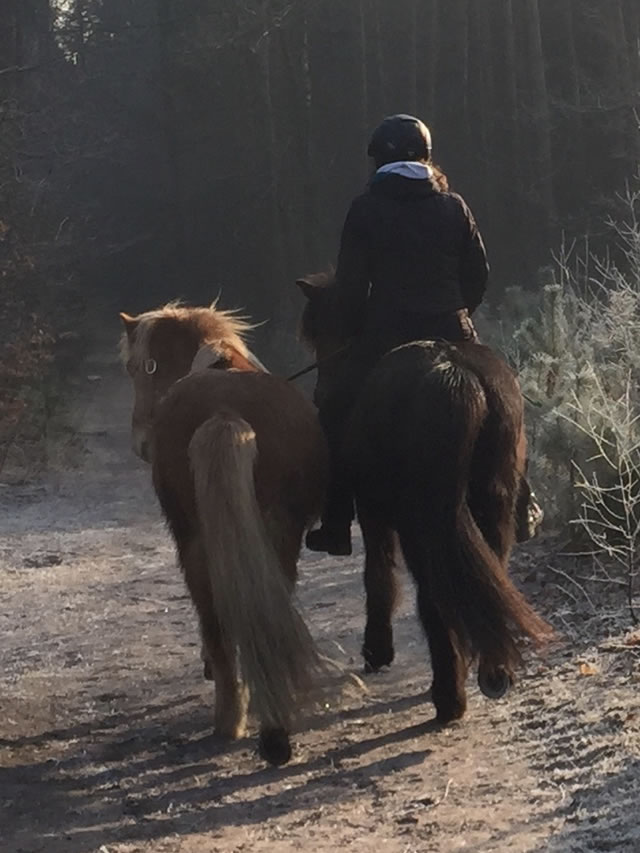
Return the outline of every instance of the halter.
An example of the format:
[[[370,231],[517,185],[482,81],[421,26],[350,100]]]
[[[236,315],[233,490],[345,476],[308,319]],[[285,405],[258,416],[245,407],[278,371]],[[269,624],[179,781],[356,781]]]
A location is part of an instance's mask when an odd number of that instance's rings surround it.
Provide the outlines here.
[[[149,359],[145,359],[143,364],[145,373],[150,376],[154,375],[157,371],[158,367],[158,364],[156,360],[152,358],[147,358]]]

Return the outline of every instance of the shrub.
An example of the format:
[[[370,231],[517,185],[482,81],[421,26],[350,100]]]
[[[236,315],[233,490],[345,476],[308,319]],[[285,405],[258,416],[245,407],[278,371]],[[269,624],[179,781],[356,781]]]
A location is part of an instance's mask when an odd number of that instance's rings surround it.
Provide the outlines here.
[[[555,266],[541,271],[540,287],[533,293],[516,288],[509,290],[495,318],[481,318],[481,333],[488,343],[500,348],[518,372],[528,403],[527,420],[530,455],[530,479],[540,495],[550,524],[558,530],[583,531],[595,556],[605,555],[623,566],[628,584],[629,603],[633,614],[633,585],[640,542],[640,191],[628,191],[624,199],[626,212],[622,222],[608,223],[615,238],[610,255],[604,260],[593,257],[587,244],[581,252],[562,249]]]

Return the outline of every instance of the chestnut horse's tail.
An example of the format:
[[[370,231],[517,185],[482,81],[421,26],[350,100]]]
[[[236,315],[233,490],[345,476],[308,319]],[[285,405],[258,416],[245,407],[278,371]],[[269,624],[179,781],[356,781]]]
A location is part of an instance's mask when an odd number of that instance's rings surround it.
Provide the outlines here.
[[[492,520],[498,525],[513,527],[513,504],[518,483],[516,471],[516,452],[521,420],[514,416],[511,423],[497,423],[481,383],[474,372],[450,359],[445,359],[423,374],[421,387],[415,387],[410,417],[412,435],[405,435],[404,447],[410,446],[398,521],[398,532],[407,563],[422,590],[446,624],[456,633],[458,650],[469,659],[479,654],[488,664],[513,669],[521,660],[516,636],[521,633],[539,642],[549,635],[548,626],[534,611],[507,575],[507,554],[501,559],[489,545],[478,526],[468,503],[472,472],[482,448],[491,447],[497,458],[482,461],[485,474],[493,471],[494,481],[488,485],[486,497],[479,493],[479,510],[503,516]],[[499,509],[490,505],[497,495]],[[490,433],[499,429],[499,441]]]
[[[301,699],[311,688],[318,658],[314,642],[292,601],[292,585],[287,579],[272,543],[272,537],[287,537],[289,531],[276,529],[277,519],[269,520],[274,529],[268,532],[257,501],[254,483],[254,467],[258,451],[255,432],[249,424],[238,416],[226,413],[212,417],[195,431],[189,446],[198,515],[203,537],[216,614],[223,639],[233,656],[238,652],[242,676],[250,691],[254,710],[263,725],[288,729]]]

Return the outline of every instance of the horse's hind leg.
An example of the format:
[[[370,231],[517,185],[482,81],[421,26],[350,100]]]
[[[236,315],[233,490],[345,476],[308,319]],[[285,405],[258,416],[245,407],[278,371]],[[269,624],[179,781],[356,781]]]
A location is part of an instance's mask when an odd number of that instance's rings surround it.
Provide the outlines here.
[[[377,514],[358,503],[358,518],[362,530],[366,552],[364,576],[367,615],[364,640],[362,651],[366,672],[377,672],[382,666],[390,665],[394,657],[392,617],[397,598],[397,583],[395,575],[395,535],[392,529],[381,520]]]
[[[272,537],[272,544],[278,556],[279,561],[292,595],[294,589],[297,573],[297,564],[304,532],[306,519],[301,519],[297,524],[280,517],[278,524],[273,527],[278,533]],[[290,760],[292,753],[288,731],[286,727],[261,720],[258,745],[259,752],[262,758],[271,764],[277,766],[282,766]]]
[[[433,674],[431,697],[436,709],[438,723],[446,724],[464,716],[467,705],[465,683],[468,670],[468,662],[460,650],[456,634],[443,620],[435,603],[437,592],[430,584],[430,562],[436,558],[429,543],[430,534],[416,521],[409,526],[405,525],[399,530],[400,542],[407,565],[416,582],[418,613],[429,644]],[[432,538],[437,540],[437,533],[433,532]]]
[[[216,733],[224,737],[239,738],[245,734],[246,726],[248,699],[247,692],[238,677],[235,654],[228,651],[222,639],[213,603],[213,593],[210,585],[204,553],[199,542],[194,541],[185,549],[181,549],[181,560],[187,585],[199,618],[202,647],[202,655],[205,665],[205,677],[209,677],[215,684],[215,702],[214,723]]]
[[[418,610],[429,644],[433,674],[433,679],[431,691],[432,700],[435,705],[438,723],[446,724],[463,716],[467,706],[465,686],[467,671],[467,664],[457,645],[457,639],[454,632],[444,624],[438,612],[437,608],[433,606],[428,589],[424,585],[418,588]]]

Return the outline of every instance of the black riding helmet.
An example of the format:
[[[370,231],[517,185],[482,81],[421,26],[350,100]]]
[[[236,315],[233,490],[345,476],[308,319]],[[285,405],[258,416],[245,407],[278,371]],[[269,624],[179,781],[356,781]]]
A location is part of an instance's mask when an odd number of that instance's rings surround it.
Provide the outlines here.
[[[386,118],[374,131],[368,147],[368,156],[372,157],[377,168],[390,163],[401,161],[428,161],[431,156],[431,135],[427,126],[420,120],[413,116],[405,114],[398,114]]]

